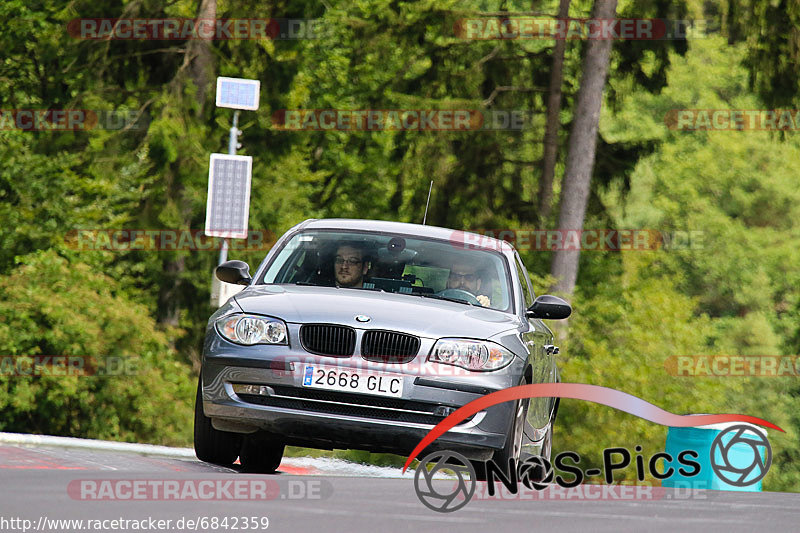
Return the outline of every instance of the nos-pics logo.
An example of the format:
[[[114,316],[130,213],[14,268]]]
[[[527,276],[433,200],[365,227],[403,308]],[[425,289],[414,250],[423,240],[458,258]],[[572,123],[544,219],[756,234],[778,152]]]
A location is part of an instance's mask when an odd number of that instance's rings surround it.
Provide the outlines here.
[[[564,452],[556,457],[556,465],[576,477],[568,482],[560,475],[555,476],[553,468],[549,460],[536,455],[521,462],[510,459],[508,465],[499,465],[492,461],[481,462],[469,460],[459,453],[448,451],[437,451],[429,454],[420,461],[415,471],[414,486],[417,496],[424,505],[437,512],[452,512],[462,508],[471,500],[476,490],[476,483],[479,479],[487,481],[489,494],[494,494],[495,481],[499,480],[509,492],[516,494],[520,482],[528,488],[541,491],[554,481],[561,487],[570,488],[581,483],[585,474],[576,467],[580,460],[576,452]],[[709,463],[714,473],[721,482],[737,487],[746,487],[761,481],[770,468],[772,460],[772,449],[764,433],[750,425],[734,425],[717,434],[710,448]],[[620,447],[604,451],[604,466],[606,482],[613,479],[613,470],[627,467],[631,461],[630,453]],[[693,477],[701,473],[701,463],[693,460],[699,458],[699,454],[691,449],[678,454],[678,463],[691,469],[679,468],[683,477]],[[663,472],[659,472],[655,465],[659,458],[671,463],[673,459],[668,453],[658,452],[648,462],[650,474],[657,479],[667,479],[675,470],[670,466]],[[637,459],[637,478],[641,481],[645,480],[644,461]],[[612,463],[608,451],[625,454],[623,462]],[[564,467],[563,456],[578,461],[573,465]]]

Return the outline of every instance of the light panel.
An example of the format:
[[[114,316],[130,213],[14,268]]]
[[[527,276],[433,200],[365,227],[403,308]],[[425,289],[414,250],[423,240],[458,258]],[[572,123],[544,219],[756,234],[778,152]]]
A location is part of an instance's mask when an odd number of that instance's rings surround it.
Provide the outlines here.
[[[260,80],[254,80],[224,77],[217,77],[216,102],[216,106],[230,108],[246,110],[257,110],[259,106]]]
[[[205,234],[209,236],[232,238],[247,238],[252,165],[252,157],[213,153],[210,158],[208,194],[207,201]]]

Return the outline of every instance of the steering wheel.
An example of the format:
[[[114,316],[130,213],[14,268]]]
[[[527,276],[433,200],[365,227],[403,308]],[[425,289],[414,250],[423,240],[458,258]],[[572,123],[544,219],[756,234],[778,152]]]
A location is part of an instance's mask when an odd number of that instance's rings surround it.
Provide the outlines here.
[[[481,306],[480,301],[471,293],[465,290],[459,289],[453,289],[449,288],[441,291],[436,294],[444,297],[456,299],[464,301],[473,305]]]

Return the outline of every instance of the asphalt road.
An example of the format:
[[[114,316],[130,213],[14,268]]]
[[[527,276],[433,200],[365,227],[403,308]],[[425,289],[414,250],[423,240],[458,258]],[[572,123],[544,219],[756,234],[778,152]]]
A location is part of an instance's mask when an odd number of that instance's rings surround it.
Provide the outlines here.
[[[0,444],[0,531],[174,531],[234,531],[337,532],[440,531],[479,532],[556,530],[561,531],[689,531],[718,532],[796,531],[800,522],[800,495],[791,493],[747,493],[662,489],[621,500],[626,494],[598,487],[580,494],[551,490],[548,500],[529,493],[498,500],[477,498],[453,513],[440,513],[427,509],[415,495],[413,478],[369,477],[391,475],[389,469],[368,470],[352,465],[353,476],[330,474],[349,471],[346,463],[303,461],[287,461],[279,474],[269,476],[245,474],[236,470],[207,465],[189,457],[158,457],[111,451]],[[70,519],[83,520],[82,524],[53,522]]]

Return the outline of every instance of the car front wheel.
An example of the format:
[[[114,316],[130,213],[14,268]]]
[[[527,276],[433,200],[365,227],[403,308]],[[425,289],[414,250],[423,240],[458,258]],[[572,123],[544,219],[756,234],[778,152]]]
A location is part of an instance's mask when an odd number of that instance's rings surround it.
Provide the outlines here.
[[[524,427],[527,411],[528,402],[521,400],[517,400],[514,404],[514,416],[509,429],[506,441],[504,448],[495,452],[493,456],[492,460],[506,472],[509,460],[513,458],[516,462],[520,459]]]
[[[202,378],[199,378],[195,406],[194,429],[194,447],[197,458],[206,462],[227,466],[233,464],[239,455],[239,450],[241,446],[241,436],[237,434],[216,430],[213,426],[210,418],[204,415],[202,400]]]
[[[528,402],[521,400],[514,401],[513,413],[505,444],[503,448],[494,452],[491,461],[510,477],[510,472],[508,472],[509,460],[513,458],[516,462],[520,459],[525,419],[526,419]],[[477,480],[484,481],[487,479],[487,475],[485,466],[483,462],[473,461],[472,464],[475,471]]]
[[[283,443],[267,435],[258,433],[245,436],[244,441],[240,454],[240,461],[244,471],[251,473],[274,473],[278,468],[282,460],[285,446]]]

